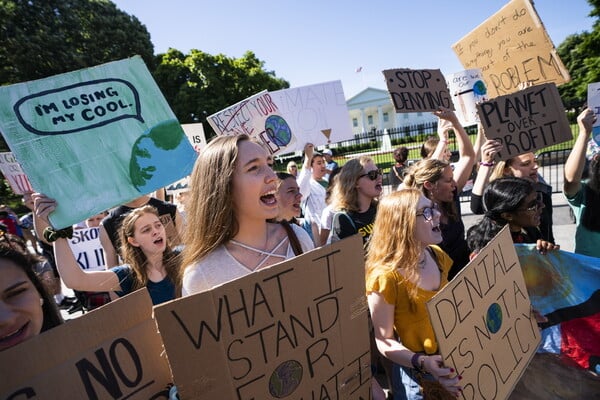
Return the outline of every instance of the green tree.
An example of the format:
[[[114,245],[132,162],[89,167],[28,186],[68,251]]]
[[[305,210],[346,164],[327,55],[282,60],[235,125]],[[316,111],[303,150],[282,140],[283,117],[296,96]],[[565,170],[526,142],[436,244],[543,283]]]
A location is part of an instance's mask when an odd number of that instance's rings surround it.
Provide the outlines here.
[[[136,17],[131,16],[120,10],[110,0],[0,0],[0,84],[8,84],[37,79],[120,59],[139,54],[152,70],[154,49],[147,29]]]
[[[559,90],[565,106],[568,109],[578,109],[586,102],[587,96],[587,84],[600,81],[600,0],[588,0],[593,9],[588,16],[597,18],[594,23],[592,32],[583,32],[579,34],[570,35],[558,46],[557,51],[561,59],[569,71],[571,78],[571,82],[561,85]]]
[[[271,91],[289,87],[289,83],[283,79],[276,77],[275,72],[264,70],[264,62],[257,58],[253,52],[248,51],[240,58],[231,58],[221,54],[213,55],[197,50],[192,50],[186,55],[175,49],[169,49],[167,53],[158,55],[156,59],[157,66],[154,72],[154,77],[178,119],[182,123],[205,122],[207,116],[223,109],[265,89]],[[210,131],[209,125],[205,124],[205,130]]]

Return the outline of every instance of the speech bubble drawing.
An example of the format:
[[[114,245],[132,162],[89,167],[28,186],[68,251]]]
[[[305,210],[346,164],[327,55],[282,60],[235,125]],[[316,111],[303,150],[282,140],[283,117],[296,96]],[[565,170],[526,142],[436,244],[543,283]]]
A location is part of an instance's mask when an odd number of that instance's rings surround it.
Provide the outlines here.
[[[130,82],[120,79],[111,78],[88,81],[32,94],[17,101],[13,108],[20,124],[29,131],[38,135],[55,135],[79,132],[106,125],[127,118],[132,118],[144,123],[141,115],[139,93]]]

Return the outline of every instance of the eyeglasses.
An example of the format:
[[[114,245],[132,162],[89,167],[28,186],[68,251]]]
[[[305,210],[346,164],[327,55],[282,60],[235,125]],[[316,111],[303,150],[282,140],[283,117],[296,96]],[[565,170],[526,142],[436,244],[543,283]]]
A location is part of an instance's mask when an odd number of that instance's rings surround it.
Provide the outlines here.
[[[381,169],[375,169],[377,170],[372,170],[359,176],[359,179],[366,176],[371,180],[373,181],[377,180],[377,178],[383,174]]]
[[[528,212],[537,211],[537,209],[541,208],[543,204],[543,198],[542,194],[538,192],[536,198],[535,203],[533,203],[528,207],[524,209],[517,209],[516,211]]]
[[[434,211],[438,211],[439,209],[437,203],[432,203],[434,204],[430,207],[425,207],[420,211],[416,212],[416,216],[423,216],[426,221],[430,221],[433,219]]]

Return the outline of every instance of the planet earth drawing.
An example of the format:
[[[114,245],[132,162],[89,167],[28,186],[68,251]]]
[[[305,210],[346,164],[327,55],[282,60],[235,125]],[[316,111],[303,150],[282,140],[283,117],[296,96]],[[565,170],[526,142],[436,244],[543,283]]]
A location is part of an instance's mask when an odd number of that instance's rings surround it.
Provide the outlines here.
[[[273,371],[269,380],[269,391],[272,396],[276,398],[284,398],[290,395],[295,391],[302,381],[303,371],[302,365],[298,361],[290,360],[282,363]]]
[[[129,170],[130,179],[136,189],[141,193],[148,193],[159,187],[165,186],[182,177],[190,174],[197,155],[186,137],[184,132],[177,120],[168,120],[154,126],[142,134],[132,146]]]
[[[494,303],[490,305],[487,311],[485,321],[486,319],[486,324],[489,332],[494,333],[498,332],[500,330],[503,321],[502,310],[498,303]]]
[[[280,147],[285,147],[291,142],[292,138],[292,134],[291,129],[285,119],[278,115],[271,115],[266,119],[265,124],[265,130],[269,138],[272,142],[276,144]]]

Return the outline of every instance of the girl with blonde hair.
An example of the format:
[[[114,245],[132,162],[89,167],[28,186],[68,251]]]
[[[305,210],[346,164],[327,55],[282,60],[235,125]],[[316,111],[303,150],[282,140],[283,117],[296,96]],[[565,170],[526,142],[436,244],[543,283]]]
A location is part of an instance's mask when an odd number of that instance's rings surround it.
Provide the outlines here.
[[[440,218],[441,214],[434,202],[417,189],[404,189],[387,195],[380,201],[366,260],[366,284],[369,307],[374,328],[377,347],[381,354],[394,362],[394,378],[402,381],[408,399],[419,399],[419,386],[423,379],[437,381],[448,391],[457,396],[461,388],[457,385],[460,378],[449,368],[443,366],[436,339],[426,308],[426,303],[448,283],[448,272],[453,261],[437,244],[441,242]]]
[[[196,162],[190,180],[190,199],[187,212],[187,225],[184,237],[183,266],[183,295],[188,295],[202,291],[282,261],[312,248],[312,241],[301,228],[291,224],[289,231],[281,224],[266,221],[277,217],[279,210],[276,194],[278,185],[277,176],[269,166],[265,149],[246,135],[216,137],[202,150]]]
[[[114,291],[119,296],[124,296],[138,289],[146,287],[154,305],[178,298],[181,285],[179,255],[171,250],[167,238],[165,227],[159,218],[158,211],[152,206],[146,205],[131,211],[123,220],[120,231],[121,252],[124,264],[100,271],[87,271],[80,268],[68,243],[69,228],[57,231],[46,229],[44,235],[46,240],[53,244],[57,267],[61,277],[67,287],[80,291],[97,292]],[[35,216],[49,226],[48,215],[56,209],[56,201],[40,194],[34,194]],[[49,236],[47,232],[54,233]]]

